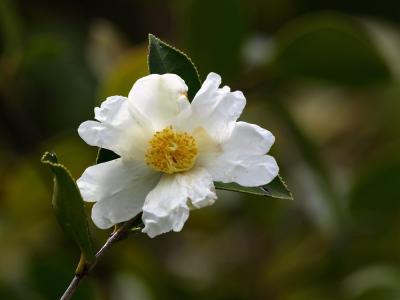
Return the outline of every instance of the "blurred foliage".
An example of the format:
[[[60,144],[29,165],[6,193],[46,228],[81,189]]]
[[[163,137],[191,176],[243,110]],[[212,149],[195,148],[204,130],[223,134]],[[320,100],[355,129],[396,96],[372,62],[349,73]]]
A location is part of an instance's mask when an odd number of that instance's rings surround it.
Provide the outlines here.
[[[324,79],[333,81],[339,84],[355,84],[364,85],[385,80],[390,77],[389,69],[377,49],[358,22],[350,18],[337,14],[322,13],[315,15],[308,15],[292,22],[284,27],[278,36],[278,45],[276,61],[278,71],[282,71],[288,76],[310,77],[318,79]]]
[[[96,151],[78,138],[76,130],[81,122],[93,117],[93,107],[113,94],[126,95],[136,79],[147,74],[147,34],[151,32],[188,53],[196,64],[203,80],[209,71],[221,72],[224,83],[244,91],[248,101],[243,118],[271,130],[277,138],[273,153],[280,165],[282,173],[295,196],[295,201],[262,198],[221,191],[216,205],[193,212],[183,231],[150,239],[143,235],[135,235],[116,246],[79,290],[75,299],[194,299],[361,300],[400,299],[400,175],[400,92],[399,85],[400,63],[399,4],[391,1],[341,1],[250,0],[128,1],[116,0],[111,3],[90,1],[1,0],[0,5],[0,174],[2,182],[0,189],[0,299],[57,299],[72,276],[80,253],[60,229],[51,207],[51,174],[38,161],[44,150],[56,151],[75,179],[96,160]],[[91,226],[97,248],[109,234]]]
[[[187,48],[187,52],[199,68],[202,78],[212,70],[218,73],[224,78],[231,78],[235,76],[239,70],[240,64],[240,51],[245,33],[245,22],[244,7],[240,0],[222,0],[218,1],[208,0],[195,0],[188,2],[182,21],[184,25],[182,30]]]

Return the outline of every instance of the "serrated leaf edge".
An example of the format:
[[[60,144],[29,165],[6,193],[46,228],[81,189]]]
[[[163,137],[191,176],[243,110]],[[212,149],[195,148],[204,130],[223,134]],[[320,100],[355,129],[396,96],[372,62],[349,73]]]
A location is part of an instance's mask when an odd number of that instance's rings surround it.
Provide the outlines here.
[[[291,191],[288,187],[286,183],[280,175],[279,173],[277,176],[287,192],[288,192],[289,196],[273,196],[265,194],[263,195],[260,194],[255,192],[240,190],[234,190],[227,188],[216,186],[215,187],[216,189],[229,191],[236,192],[244,194],[249,194],[264,197],[268,197],[278,199],[291,200],[295,200]],[[258,188],[262,190],[263,186],[259,186],[255,188]]]
[[[148,44],[148,56],[147,54],[148,68],[150,64],[149,61],[149,56],[150,52],[151,40],[153,39],[160,43],[160,44],[164,44],[166,46],[183,55],[190,63],[193,67],[195,71],[200,84],[200,87],[202,82],[200,75],[196,66],[189,56],[181,50],[165,42],[157,37],[153,34],[149,33],[148,36],[149,43]],[[149,69],[149,74],[150,72],[150,67]]]
[[[292,192],[289,188],[287,184],[280,174],[277,175],[277,176],[280,180],[287,192],[289,193],[290,199],[287,200],[294,200],[294,197]]]

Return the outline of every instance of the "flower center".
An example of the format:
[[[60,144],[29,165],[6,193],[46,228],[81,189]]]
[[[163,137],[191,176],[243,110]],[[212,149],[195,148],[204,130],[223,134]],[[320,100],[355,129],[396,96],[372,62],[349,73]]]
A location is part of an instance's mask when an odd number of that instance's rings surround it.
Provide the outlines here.
[[[192,168],[198,155],[198,149],[194,137],[185,132],[181,133],[174,132],[171,125],[160,131],[156,132],[149,142],[147,152],[145,156],[147,165],[151,166],[155,170],[170,174],[178,172],[186,171]]]

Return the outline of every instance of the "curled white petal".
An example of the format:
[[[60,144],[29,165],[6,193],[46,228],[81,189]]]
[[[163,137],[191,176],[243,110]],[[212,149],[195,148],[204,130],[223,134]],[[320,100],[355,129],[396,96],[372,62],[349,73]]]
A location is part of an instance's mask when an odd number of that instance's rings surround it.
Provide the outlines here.
[[[143,214],[142,219],[145,225],[143,232],[147,233],[150,237],[154,237],[158,235],[172,230],[177,231],[181,230],[189,215],[189,211],[191,207],[198,208],[213,204],[216,198],[215,190],[211,176],[206,170],[199,168],[183,173],[179,173],[172,175],[164,175],[161,179],[156,187],[148,194],[143,207]]]
[[[246,100],[242,92],[238,91],[231,92],[229,87],[218,88],[221,83],[221,77],[215,73],[210,73],[207,77],[202,86],[193,99],[191,106],[192,113],[190,121],[193,127],[203,127],[213,139],[218,142],[223,142],[229,138],[237,120],[241,114],[246,103]]]
[[[211,153],[203,163],[208,170],[212,174],[214,181],[229,182],[235,182],[244,186],[260,186],[271,182],[278,174],[279,168],[274,158],[269,155],[264,155],[271,147],[275,140],[274,136],[268,131],[256,125],[243,122],[237,122],[229,140],[222,144],[218,152]]]
[[[209,170],[215,181],[225,182],[223,183],[235,182],[243,186],[251,187],[264,185],[270,182],[278,175],[279,169],[275,159],[269,155],[258,156],[240,155],[234,157],[227,155],[219,157],[215,164],[214,168],[210,169]]]
[[[257,125],[244,122],[236,122],[234,129],[230,138],[227,142],[223,144],[223,148],[224,152],[234,152],[243,154],[254,155],[262,155],[267,153],[275,142],[275,138],[271,132]]]
[[[120,129],[123,129],[127,122],[132,122],[132,117],[129,113],[127,106],[127,98],[122,96],[112,96],[107,98],[104,102],[102,102],[101,106],[95,108],[95,119],[99,121]]]
[[[82,123],[78,129],[78,133],[83,140],[90,145],[108,149],[118,154],[127,158],[134,156],[139,157],[143,157],[148,137],[151,134],[148,129],[148,124],[143,124],[143,121],[129,111],[127,98],[120,96],[108,97],[100,106],[95,108],[95,118],[99,121],[87,121]]]
[[[165,74],[161,75],[155,74],[151,74],[136,81],[131,90],[128,97],[130,110],[134,113],[138,111],[151,121],[155,130],[161,130],[170,125],[173,125],[174,120],[179,113],[187,108],[190,104],[186,95],[188,89],[183,79],[174,74]]]
[[[121,158],[107,162],[92,166],[86,169],[82,175],[77,181],[77,184],[85,201],[92,202],[96,202],[92,209],[92,218],[97,227],[104,229],[116,224],[130,219],[141,212],[145,197],[156,185],[160,177],[160,175],[147,167],[146,165],[140,162],[123,161]]]

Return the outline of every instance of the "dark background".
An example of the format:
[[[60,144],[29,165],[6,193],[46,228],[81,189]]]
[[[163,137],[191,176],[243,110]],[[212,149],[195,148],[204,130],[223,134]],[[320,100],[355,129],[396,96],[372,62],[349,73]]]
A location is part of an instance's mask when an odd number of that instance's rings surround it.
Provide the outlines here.
[[[277,138],[271,154],[277,158],[282,174],[295,196],[294,201],[245,196],[221,191],[215,206],[193,212],[181,233],[171,233],[150,240],[146,235],[136,235],[117,245],[80,288],[74,299],[150,300],[177,299],[363,300],[400,300],[400,36],[399,32],[400,2],[384,1],[299,1],[289,0],[255,1],[225,0],[157,1],[56,1],[0,0],[0,299],[58,299],[71,278],[79,256],[78,250],[59,228],[51,207],[52,175],[39,161],[43,151],[54,151],[76,178],[95,160],[96,149],[87,145],[78,137],[76,129],[82,121],[93,118],[93,108],[107,97],[115,94],[126,95],[136,79],[146,75],[147,36],[150,32],[184,51],[193,59],[203,79],[211,71],[221,73],[224,83],[245,93],[247,105],[242,119],[256,123],[272,131]],[[109,234],[92,227],[98,248]]]

